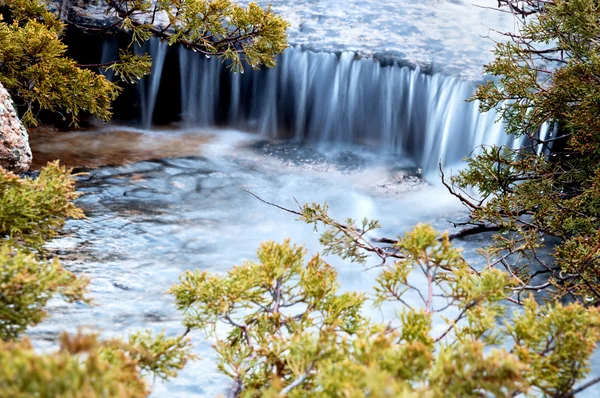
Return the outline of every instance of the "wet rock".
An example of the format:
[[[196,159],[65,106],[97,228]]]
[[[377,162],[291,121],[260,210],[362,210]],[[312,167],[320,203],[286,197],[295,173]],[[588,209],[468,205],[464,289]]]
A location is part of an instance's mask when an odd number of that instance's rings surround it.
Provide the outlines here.
[[[19,119],[13,105],[12,99],[4,87],[0,83],[0,167],[7,169],[7,170],[19,173],[27,171],[31,165],[32,157],[27,130]]]
[[[44,166],[47,162],[59,159],[62,165],[73,168],[93,169],[101,166],[110,165],[114,166],[123,165],[121,173],[136,173],[159,168],[166,161],[164,158],[198,155],[205,144],[212,140],[212,136],[201,132],[167,130],[150,134],[145,134],[139,130],[114,127],[108,127],[102,130],[60,132],[46,127],[39,127],[32,132],[31,145],[35,157],[31,168],[35,170]],[[160,158],[160,160],[140,162]],[[177,174],[181,170],[173,169]]]
[[[374,194],[383,195],[396,195],[409,192],[415,192],[429,187],[429,184],[418,175],[399,173],[388,181],[382,184],[379,184],[373,191]]]
[[[488,0],[348,0],[341,2],[326,0],[235,0],[244,7],[253,1],[263,7],[272,6],[272,10],[291,24],[288,30],[288,41],[293,46],[298,46],[318,52],[332,52],[351,51],[362,57],[380,59],[385,66],[397,61],[402,66],[418,67],[423,71],[430,73],[439,71],[471,80],[481,80],[481,65],[491,62],[493,43],[503,37],[495,32],[511,32],[513,28],[513,15],[490,9]],[[95,28],[106,28],[114,25],[115,20],[111,13],[106,13],[106,2],[99,0],[50,0],[51,9],[61,13],[62,17],[77,25]],[[169,22],[166,13],[150,14],[156,25],[167,26]]]
[[[107,8],[104,1],[96,0],[51,0],[46,3],[49,10],[60,15],[61,19],[67,20],[80,26],[84,26],[94,28],[104,28],[111,27],[114,22],[112,18],[106,12]],[[117,30],[113,28],[107,30],[112,31]]]

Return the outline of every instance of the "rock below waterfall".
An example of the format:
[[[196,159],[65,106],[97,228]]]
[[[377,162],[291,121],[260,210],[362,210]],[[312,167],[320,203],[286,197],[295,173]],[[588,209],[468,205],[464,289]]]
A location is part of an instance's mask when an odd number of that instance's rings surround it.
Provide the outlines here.
[[[11,97],[0,83],[0,167],[16,172],[23,172],[29,169],[32,159],[32,155],[29,143],[27,131],[19,119],[13,105]]]

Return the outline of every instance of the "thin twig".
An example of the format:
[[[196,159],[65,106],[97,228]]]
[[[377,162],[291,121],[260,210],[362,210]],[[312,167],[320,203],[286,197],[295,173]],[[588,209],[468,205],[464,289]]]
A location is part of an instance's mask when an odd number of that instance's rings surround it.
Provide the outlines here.
[[[281,391],[279,395],[283,397],[287,395],[289,393],[295,388],[299,386],[306,380],[314,365],[314,363],[311,363],[304,373],[297,378],[290,384]]]

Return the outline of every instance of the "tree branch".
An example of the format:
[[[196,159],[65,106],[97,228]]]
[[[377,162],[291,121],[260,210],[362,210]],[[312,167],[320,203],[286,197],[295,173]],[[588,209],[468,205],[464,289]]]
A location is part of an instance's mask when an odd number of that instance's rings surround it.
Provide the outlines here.
[[[308,378],[309,374],[314,366],[314,362],[309,365],[309,366],[304,373],[297,378],[290,384],[281,391],[279,395],[282,397],[284,397],[288,394],[295,388],[299,386]]]
[[[573,389],[568,392],[567,393],[560,396],[557,398],[568,398],[573,397],[577,394],[590,387],[600,382],[600,377],[597,377],[575,389]]]

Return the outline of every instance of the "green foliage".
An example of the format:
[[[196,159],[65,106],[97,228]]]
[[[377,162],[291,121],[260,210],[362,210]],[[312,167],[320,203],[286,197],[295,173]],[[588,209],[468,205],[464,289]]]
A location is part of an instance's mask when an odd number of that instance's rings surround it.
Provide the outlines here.
[[[163,331],[154,337],[149,331],[135,333],[129,337],[128,344],[126,348],[128,355],[134,360],[141,371],[150,374],[163,380],[167,380],[176,376],[179,370],[183,369],[186,363],[190,360],[196,359],[195,355],[189,353],[190,345],[189,339],[182,337],[166,337]]]
[[[0,12],[5,10],[9,20],[3,21],[0,13],[0,81],[11,94],[26,126],[37,125],[40,111],[60,114],[64,120],[76,125],[82,114],[91,114],[105,121],[111,118],[111,105],[122,89],[101,75],[85,67],[114,70],[116,76],[123,82],[134,83],[150,72],[151,60],[149,56],[133,54],[131,46],[145,42],[155,36],[172,44],[179,43],[194,51],[223,58],[234,71],[243,71],[243,61],[255,69],[263,65],[270,67],[275,66],[275,57],[287,47],[286,30],[289,24],[268,9],[263,9],[253,3],[244,8],[229,0],[162,0],[155,2],[148,0],[104,0],[115,21],[111,26],[130,33],[132,38],[129,47],[120,51],[119,58],[102,65],[80,65],[65,56],[67,47],[61,41],[65,28],[65,23],[45,8],[46,0],[0,0]],[[169,21],[165,27],[154,22],[156,15],[163,16]],[[96,33],[101,28],[92,27]]]
[[[600,311],[596,308],[588,309],[576,304],[564,306],[559,303],[553,303],[542,308],[531,298],[525,301],[524,311],[516,316],[512,324],[507,325],[510,334],[517,344],[514,351],[521,361],[526,361],[530,364],[524,376],[545,396],[567,396],[575,381],[584,377],[589,370],[589,357],[595,349],[600,338]],[[532,356],[531,351],[542,354]],[[539,333],[540,329],[546,333]]]
[[[345,225],[340,224],[328,215],[328,204],[321,205],[314,203],[311,205],[304,205],[301,210],[301,219],[314,226],[315,232],[319,223],[333,226],[322,234],[320,241],[324,248],[324,255],[333,254],[338,255],[343,259],[350,259],[351,262],[356,262],[361,264],[365,263],[368,256],[359,249],[367,247],[373,247],[365,237],[369,232],[380,227],[377,221],[373,221],[364,219],[360,227],[356,221],[348,218]]]
[[[247,263],[232,270],[222,277],[205,272],[188,272],[181,277],[181,283],[172,288],[178,308],[184,312],[186,327],[203,329],[218,340],[215,346],[221,360],[219,368],[241,386],[259,391],[274,378],[288,378],[304,368],[307,361],[320,356],[326,356],[328,351],[345,336],[355,333],[362,325],[363,319],[359,313],[364,300],[363,295],[356,293],[340,293],[335,271],[318,256],[314,257],[304,266],[304,250],[285,241],[282,245],[271,242],[263,243],[258,252],[259,263]],[[306,334],[310,330],[316,330],[317,339],[327,342],[327,347],[322,347],[314,342],[312,334]],[[229,330],[226,338],[222,339],[218,331],[220,326],[226,326]]]
[[[41,250],[46,240],[54,237],[64,224],[65,218],[82,218],[84,213],[71,202],[80,195],[75,190],[75,182],[68,170],[59,166],[58,162],[54,162],[43,168],[37,179],[27,178],[20,178],[16,175],[0,168],[0,237],[28,249]]]
[[[161,0],[154,2],[147,0],[105,0],[108,6],[115,11],[120,19],[119,26],[132,34],[133,42],[142,43],[154,35],[166,40],[171,44],[179,43],[195,51],[210,56],[222,57],[234,71],[243,71],[243,61],[255,69],[263,65],[270,67],[275,66],[275,57],[287,47],[286,29],[290,25],[280,17],[271,12],[270,8],[263,9],[253,2],[244,8],[231,0]],[[166,15],[169,23],[164,27],[146,21],[154,21],[154,15]]]
[[[600,337],[600,311],[575,304],[564,306],[556,304],[540,306],[531,298],[523,307],[508,312],[513,292],[512,276],[492,267],[477,271],[468,266],[457,249],[452,247],[447,234],[440,235],[428,225],[419,225],[394,244],[395,262],[382,268],[374,288],[373,302],[375,306],[398,305],[396,316],[386,326],[371,322],[363,316],[364,296],[351,292],[339,294],[336,272],[316,255],[304,265],[304,250],[288,243],[264,243],[258,251],[259,263],[247,263],[223,275],[188,271],[172,290],[179,308],[184,311],[186,326],[205,330],[216,342],[220,370],[234,380],[233,396],[345,397],[351,396],[398,397],[475,397],[488,396],[509,397],[517,395],[569,396],[576,382],[583,379],[589,370],[589,358]],[[347,227],[330,219],[323,206],[304,206],[306,222],[315,223],[315,213],[319,221],[343,234]],[[339,241],[333,240],[342,257],[347,251]],[[347,245],[355,245],[364,237],[357,237]],[[370,252],[370,247],[357,250]]]
[[[37,113],[42,110],[61,114],[65,120],[76,123],[81,112],[93,114],[104,120],[108,120],[111,116],[110,107],[120,89],[103,76],[88,70],[79,68],[74,60],[65,57],[66,47],[60,40],[65,26],[36,0],[14,0],[12,1],[0,1],[0,6],[7,6],[13,22],[5,22],[0,19],[0,81],[11,94],[17,106],[21,110],[23,122],[27,125],[37,125]]]
[[[496,59],[485,67],[486,72],[499,78],[479,87],[473,99],[479,100],[483,111],[496,109],[510,134],[524,137],[529,144],[517,149],[491,147],[483,149],[482,153],[467,160],[468,168],[451,178],[448,187],[471,212],[470,224],[486,229],[502,232],[494,237],[494,245],[486,253],[492,264],[504,268],[516,277],[520,291],[547,289],[551,297],[572,299],[591,306],[600,303],[600,247],[599,243],[600,189],[600,47],[597,39],[600,34],[600,5],[594,0],[553,0],[544,2],[501,0],[499,4],[504,4],[523,16],[518,34],[508,36],[509,42],[496,45]],[[556,126],[556,136],[549,138],[542,136],[543,123]],[[553,260],[544,259],[541,252],[552,249]]]
[[[67,217],[80,218],[84,215],[72,202],[77,196],[71,174],[56,163],[44,168],[37,179],[23,178],[0,169],[0,238],[6,241],[0,247],[0,339],[16,339],[27,327],[39,323],[46,315],[44,308],[52,297],[59,293],[67,301],[83,300],[87,281],[64,270],[57,261],[38,260],[27,251],[42,253],[45,241],[57,235]],[[95,337],[80,336],[72,340],[66,339],[58,354],[36,355],[25,342],[2,344],[0,355],[3,368],[0,374],[0,394],[10,396],[102,396],[135,397],[148,395],[148,391],[138,372],[145,371],[163,379],[171,378],[190,358],[187,340],[166,338],[163,334],[154,339],[147,333],[133,335],[128,344],[98,343]],[[75,125],[83,112],[107,120],[112,116],[110,108],[120,89],[103,76],[84,68],[65,56],[66,47],[61,40],[65,25],[38,0],[0,0],[0,9],[9,20],[3,20],[0,13],[0,81],[12,95],[26,125],[37,125],[39,111],[58,113]],[[116,13],[116,26],[132,34],[132,43],[140,44],[154,35],[172,44],[180,43],[196,51],[223,57],[235,71],[242,70],[242,60],[254,67],[275,65],[275,57],[286,48],[286,21],[252,3],[245,9],[229,1],[157,1],[156,5],[144,0],[106,1],[108,8]],[[150,56],[131,54],[131,46],[119,53],[119,59],[100,67],[113,71],[124,82],[135,82],[150,71]],[[138,21],[151,13],[164,13],[170,21],[167,27]],[[351,311],[340,303],[330,303],[338,311]],[[350,312],[348,323],[337,327],[353,327]],[[330,313],[329,317],[337,322],[337,313]],[[320,271],[320,262],[315,260],[316,273]],[[316,291],[304,295],[320,294]]]
[[[187,341],[179,338],[167,339],[160,335],[154,341],[150,335],[132,337],[128,343],[120,340],[99,341],[96,335],[79,334],[72,336],[64,334],[61,339],[60,349],[55,353],[39,354],[34,351],[26,339],[19,342],[0,342],[0,361],[3,365],[0,369],[0,395],[8,397],[29,397],[33,396],[46,398],[65,397],[98,398],[102,397],[135,398],[148,396],[150,392],[143,376],[145,372],[155,373],[161,377],[174,375],[183,367],[189,346]]]
[[[117,77],[122,81],[128,83],[136,83],[145,75],[149,73],[152,63],[151,57],[147,54],[143,55],[137,55],[124,50],[119,50],[119,61],[111,63],[105,67],[105,70],[114,72],[116,77]]]
[[[184,337],[167,337],[162,333],[154,337],[148,332],[132,334],[126,342],[121,340],[99,341],[96,335],[62,336],[60,351],[38,355],[25,338],[18,340],[28,327],[36,325],[47,317],[46,306],[49,300],[58,295],[68,303],[76,301],[91,302],[86,296],[87,278],[75,275],[62,267],[58,260],[37,259],[34,254],[42,251],[45,240],[55,236],[68,217],[83,217],[83,213],[72,202],[77,196],[74,179],[68,170],[53,162],[42,170],[37,179],[21,178],[0,168],[0,327],[0,396],[5,397],[140,397],[150,395],[144,376],[151,375],[166,380],[176,375],[194,355],[190,354],[190,342]]]
[[[37,179],[23,178],[0,168],[0,340],[15,339],[30,326],[36,325],[46,317],[45,306],[52,297],[59,295],[67,302],[81,301],[90,302],[85,296],[88,280],[83,277],[78,277],[63,268],[57,260],[37,259],[33,253],[42,253],[45,240],[55,236],[63,225],[67,217],[82,218],[83,214],[72,202],[78,195],[75,191],[75,182],[69,171],[56,162],[48,165],[41,171]]]
[[[36,325],[46,317],[45,306],[50,299],[58,294],[67,302],[82,301],[88,301],[84,296],[88,282],[86,278],[79,278],[63,268],[57,260],[51,261],[39,261],[31,254],[27,254],[22,251],[14,249],[4,242],[0,247],[0,340],[14,339],[24,332],[27,327]]]

